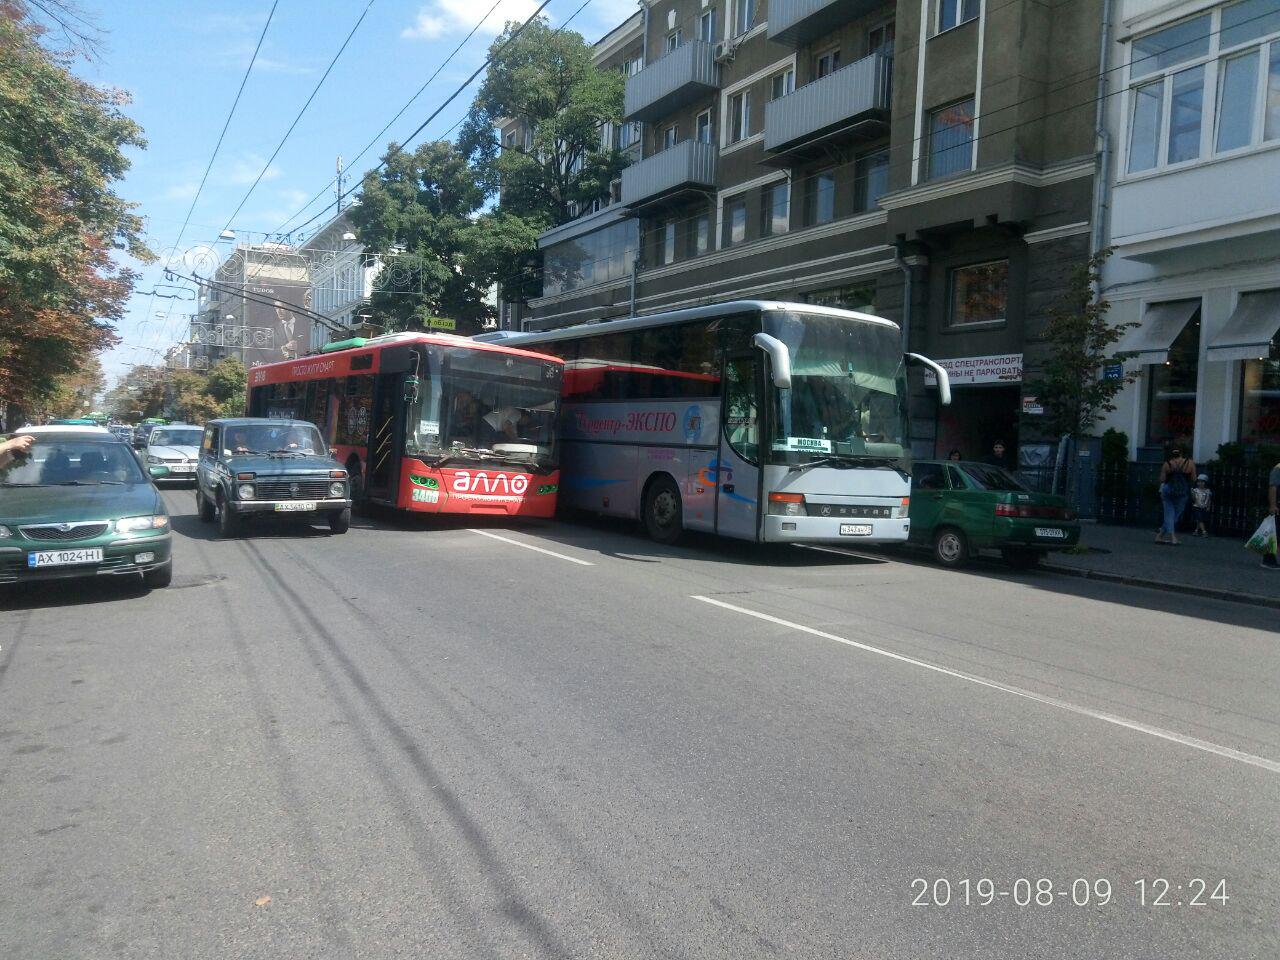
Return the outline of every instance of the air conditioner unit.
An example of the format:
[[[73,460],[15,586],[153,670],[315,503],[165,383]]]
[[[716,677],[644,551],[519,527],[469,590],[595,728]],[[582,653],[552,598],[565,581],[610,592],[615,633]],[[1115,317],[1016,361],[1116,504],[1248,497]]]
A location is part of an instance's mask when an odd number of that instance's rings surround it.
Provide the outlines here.
[[[714,56],[715,61],[722,63],[732,62],[736,54],[737,41],[730,40],[720,42],[715,45]]]

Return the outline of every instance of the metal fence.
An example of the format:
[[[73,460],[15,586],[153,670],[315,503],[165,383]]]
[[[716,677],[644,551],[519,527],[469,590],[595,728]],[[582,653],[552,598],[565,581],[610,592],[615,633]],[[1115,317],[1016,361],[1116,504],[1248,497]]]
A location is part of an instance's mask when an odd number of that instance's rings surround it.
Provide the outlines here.
[[[1082,518],[1103,522],[1158,528],[1162,521],[1162,505],[1159,493],[1160,463],[1099,463],[1077,458],[1055,476],[1052,465],[1018,470],[1019,478],[1035,491],[1063,493]],[[1212,533],[1250,535],[1265,515],[1270,470],[1263,467],[1227,467],[1208,465],[1198,471],[1208,475],[1212,497],[1208,527]],[[1195,526],[1189,504],[1179,526],[1188,530]]]

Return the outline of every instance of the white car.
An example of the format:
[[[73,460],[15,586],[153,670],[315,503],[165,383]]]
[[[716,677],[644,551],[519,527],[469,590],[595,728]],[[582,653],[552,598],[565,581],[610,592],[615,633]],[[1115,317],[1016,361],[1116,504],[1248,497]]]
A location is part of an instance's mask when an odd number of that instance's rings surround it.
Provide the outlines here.
[[[203,427],[189,424],[170,424],[154,427],[147,439],[147,443],[142,453],[146,467],[164,466],[170,472],[156,483],[176,482],[181,483],[193,483],[203,434]]]

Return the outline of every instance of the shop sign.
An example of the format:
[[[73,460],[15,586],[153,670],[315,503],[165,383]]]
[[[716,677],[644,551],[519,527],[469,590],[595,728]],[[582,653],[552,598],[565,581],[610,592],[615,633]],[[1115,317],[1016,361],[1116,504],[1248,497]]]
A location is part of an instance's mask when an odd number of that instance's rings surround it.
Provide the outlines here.
[[[1024,395],[1022,399],[1022,410],[1024,415],[1042,415],[1046,412],[1043,406],[1038,400],[1038,397],[1033,395]]]
[[[938,364],[947,372],[952,386],[1006,382],[1011,383],[1021,382],[1023,375],[1023,354],[1008,354],[937,360]],[[936,382],[936,377],[926,370],[926,382],[932,384]]]

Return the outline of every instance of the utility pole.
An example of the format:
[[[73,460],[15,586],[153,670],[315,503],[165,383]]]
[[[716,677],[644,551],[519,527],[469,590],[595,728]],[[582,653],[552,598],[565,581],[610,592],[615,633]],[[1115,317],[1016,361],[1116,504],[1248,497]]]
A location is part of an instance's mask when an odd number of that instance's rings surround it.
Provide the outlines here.
[[[343,170],[343,161],[341,156],[338,156],[336,162],[336,177],[335,181],[336,187],[336,202],[337,212],[341,213],[345,178]]]

